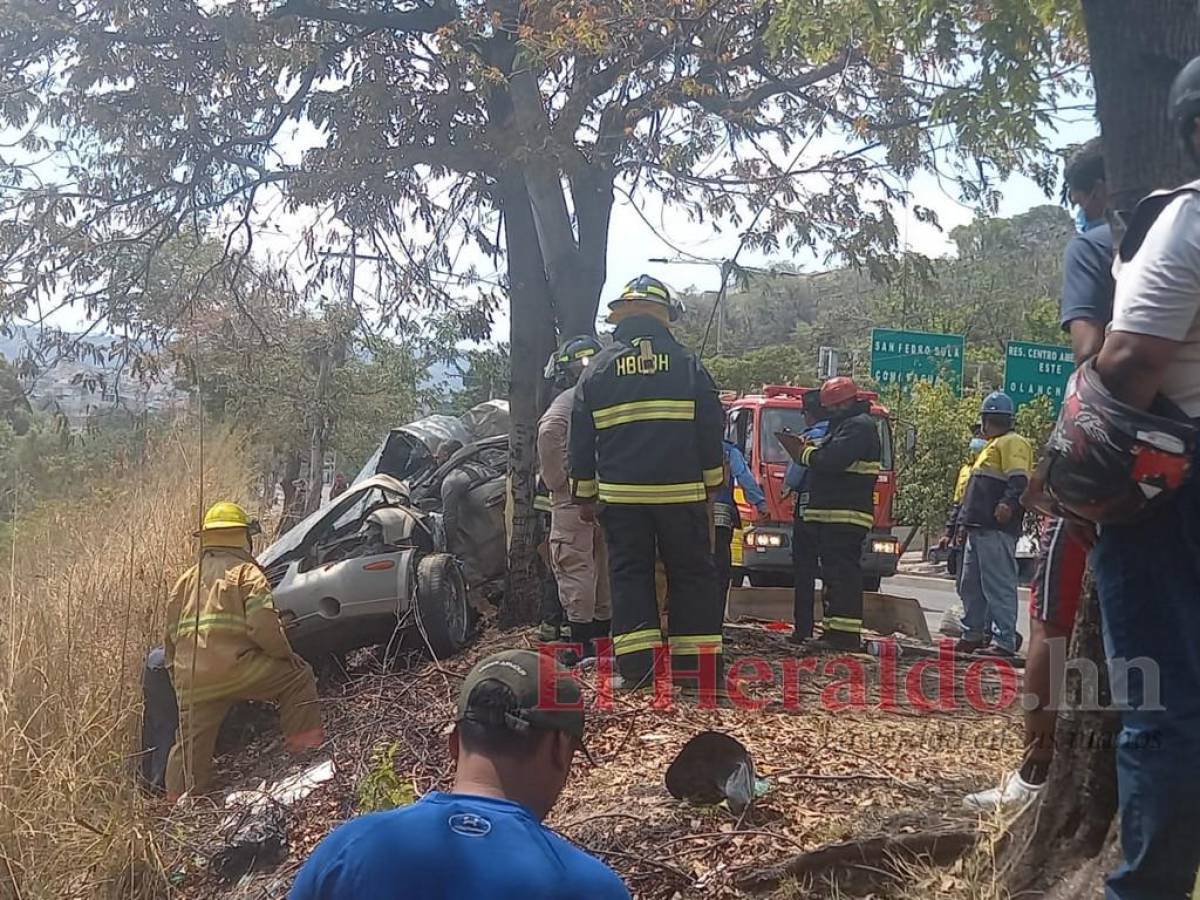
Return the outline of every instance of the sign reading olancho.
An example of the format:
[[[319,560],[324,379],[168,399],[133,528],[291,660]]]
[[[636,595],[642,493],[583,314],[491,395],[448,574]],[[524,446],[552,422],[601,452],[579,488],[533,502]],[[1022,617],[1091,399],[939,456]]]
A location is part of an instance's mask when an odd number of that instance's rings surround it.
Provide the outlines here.
[[[1018,406],[1038,396],[1048,396],[1056,413],[1061,404],[1069,377],[1074,370],[1074,358],[1070,348],[1056,345],[1017,341],[1008,341],[1006,350],[1005,389]]]

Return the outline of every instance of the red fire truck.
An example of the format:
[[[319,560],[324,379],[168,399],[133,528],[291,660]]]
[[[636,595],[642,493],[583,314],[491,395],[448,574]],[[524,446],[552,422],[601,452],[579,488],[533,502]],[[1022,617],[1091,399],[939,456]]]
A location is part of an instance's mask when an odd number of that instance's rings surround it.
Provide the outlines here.
[[[794,497],[783,497],[784,478],[790,458],[775,435],[787,429],[798,434],[806,428],[801,399],[811,388],[767,384],[760,394],[742,396],[730,403],[727,438],[741,448],[750,468],[767,497],[770,517],[764,521],[747,501],[739,488],[734,492],[744,527],[734,535],[732,551],[735,584],[743,574],[755,586],[791,586],[793,569],[791,545]],[[875,521],[863,548],[864,587],[868,590],[878,590],[881,578],[896,574],[900,542],[893,535],[893,505],[897,486],[891,414],[874,392],[859,391],[858,399],[870,401],[870,411],[879,428],[881,448],[881,468],[874,497]]]

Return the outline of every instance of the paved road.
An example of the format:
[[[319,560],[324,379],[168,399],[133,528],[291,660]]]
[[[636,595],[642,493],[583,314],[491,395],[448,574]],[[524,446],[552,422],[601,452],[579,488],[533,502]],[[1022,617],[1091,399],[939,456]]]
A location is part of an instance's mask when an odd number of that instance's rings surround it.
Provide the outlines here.
[[[924,611],[931,635],[936,639],[944,611],[952,604],[958,602],[952,580],[936,577],[899,575],[882,581],[881,591],[887,593],[916,599]],[[1028,641],[1029,633],[1029,618],[1028,613],[1029,593],[1027,587],[1019,590],[1018,611],[1018,629]]]

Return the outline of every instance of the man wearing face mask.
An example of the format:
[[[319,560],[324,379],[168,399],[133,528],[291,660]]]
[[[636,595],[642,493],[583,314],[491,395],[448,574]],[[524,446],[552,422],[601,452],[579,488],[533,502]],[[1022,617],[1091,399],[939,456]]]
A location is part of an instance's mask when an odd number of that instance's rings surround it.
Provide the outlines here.
[[[1112,274],[1113,246],[1111,230],[1105,216],[1108,200],[1102,147],[1098,138],[1085,144],[1070,157],[1064,169],[1064,200],[1075,206],[1077,235],[1068,243],[1063,262],[1063,286],[1060,310],[1062,326],[1069,335],[1077,365],[1098,353],[1103,342],[1105,329],[1112,317],[1114,283]]]
[[[982,436],[981,424],[977,423],[973,429],[973,435],[968,446],[968,459],[960,468],[956,479],[951,510],[947,520],[945,532],[939,542],[939,547],[944,550],[950,547],[952,556],[947,560],[948,570],[953,574],[957,573],[961,547],[965,540],[965,534],[959,519],[973,464],[988,441]]]
[[[983,652],[1006,658],[1014,658],[1019,647],[1017,624],[1017,580],[1016,543],[1021,532],[1024,512],[1020,502],[1034,461],[1031,443],[1014,431],[1015,404],[1007,394],[997,390],[986,397],[980,411],[982,434],[988,440],[972,467],[959,518],[967,533],[958,588],[964,604],[963,635],[955,647],[957,653]]]
[[[1046,517],[1040,524],[1039,552],[1031,585],[1030,610],[1030,642],[1025,674],[1025,690],[1034,703],[1024,713],[1026,755],[1019,769],[1005,774],[998,787],[965,796],[964,806],[988,813],[998,807],[1018,807],[1036,800],[1043,787],[1053,758],[1057,712],[1050,708],[1055,693],[1051,669],[1051,641],[1065,643],[1069,640],[1082,597],[1089,548],[1076,530],[1069,527],[1065,520]],[[1069,333],[1076,367],[1098,353],[1103,343],[1105,329],[1111,319],[1115,286],[1111,270],[1113,253],[1112,236],[1105,215],[1108,199],[1101,143],[1096,138],[1080,147],[1068,160],[1064,170],[1063,200],[1076,207],[1077,234],[1069,243],[1064,255],[1061,318],[1063,330]]]

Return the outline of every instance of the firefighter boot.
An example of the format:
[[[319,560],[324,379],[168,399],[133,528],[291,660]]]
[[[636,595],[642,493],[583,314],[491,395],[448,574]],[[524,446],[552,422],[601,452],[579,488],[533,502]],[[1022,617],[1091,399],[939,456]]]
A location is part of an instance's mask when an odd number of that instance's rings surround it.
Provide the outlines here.
[[[564,652],[561,658],[565,666],[572,668],[585,660],[594,658],[596,654],[593,640],[595,629],[595,622],[567,622],[563,628],[563,642],[570,644],[580,644],[580,650],[569,649]]]

